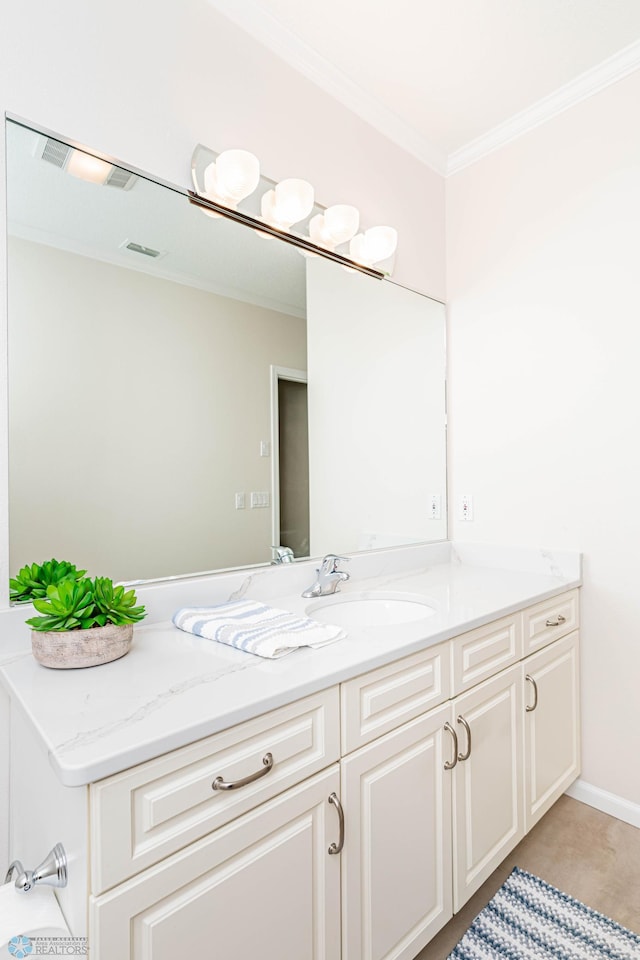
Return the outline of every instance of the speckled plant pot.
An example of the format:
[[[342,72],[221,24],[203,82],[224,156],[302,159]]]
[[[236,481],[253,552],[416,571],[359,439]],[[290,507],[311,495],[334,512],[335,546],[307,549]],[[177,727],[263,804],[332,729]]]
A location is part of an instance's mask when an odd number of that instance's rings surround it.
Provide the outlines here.
[[[115,660],[127,654],[131,648],[133,632],[133,623],[119,626],[109,624],[103,627],[76,630],[52,632],[32,631],[32,651],[36,660],[47,668],[68,669],[89,667],[104,664]]]

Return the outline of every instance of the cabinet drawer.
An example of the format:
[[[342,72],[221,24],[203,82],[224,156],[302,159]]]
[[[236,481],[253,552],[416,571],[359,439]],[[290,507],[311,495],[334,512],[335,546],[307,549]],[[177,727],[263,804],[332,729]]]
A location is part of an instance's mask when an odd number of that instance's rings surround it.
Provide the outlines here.
[[[525,656],[545,646],[551,642],[575,630],[579,625],[579,592],[577,589],[556,597],[539,603],[525,610],[522,615],[523,619],[524,651]]]
[[[522,657],[522,638],[521,619],[519,614],[514,614],[468,632],[454,639],[451,648],[453,693],[459,694],[516,662]]]
[[[97,894],[182,848],[339,759],[339,690],[334,687],[94,784],[90,787],[90,808],[92,851],[92,893]],[[213,789],[212,784],[219,777],[226,783],[249,779],[247,784],[231,790]],[[269,752],[274,764],[269,768],[264,761]]]
[[[450,696],[449,657],[449,643],[443,643],[348,681],[341,685],[341,700],[342,714],[341,727],[343,756],[443,702]]]

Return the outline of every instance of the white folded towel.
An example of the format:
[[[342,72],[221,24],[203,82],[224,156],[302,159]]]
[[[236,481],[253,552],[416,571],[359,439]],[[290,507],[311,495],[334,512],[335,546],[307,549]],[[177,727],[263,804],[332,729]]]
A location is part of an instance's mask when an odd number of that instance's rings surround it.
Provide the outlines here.
[[[180,629],[204,638],[221,642],[265,658],[278,658],[302,646],[317,647],[345,638],[346,634],[340,627],[329,625],[251,600],[235,600],[208,607],[188,607],[177,610],[172,622]]]

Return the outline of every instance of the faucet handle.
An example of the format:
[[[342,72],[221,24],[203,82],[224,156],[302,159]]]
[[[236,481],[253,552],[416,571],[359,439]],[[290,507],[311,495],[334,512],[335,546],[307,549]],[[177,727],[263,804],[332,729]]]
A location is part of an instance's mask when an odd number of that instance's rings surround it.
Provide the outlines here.
[[[321,567],[322,570],[328,573],[335,573],[338,569],[338,563],[343,562],[349,562],[350,558],[328,553],[323,559]]]

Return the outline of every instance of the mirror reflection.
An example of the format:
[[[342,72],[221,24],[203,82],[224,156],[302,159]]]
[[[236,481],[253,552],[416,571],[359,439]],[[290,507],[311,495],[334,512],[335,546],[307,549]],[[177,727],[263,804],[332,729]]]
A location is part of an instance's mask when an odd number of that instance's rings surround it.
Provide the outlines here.
[[[444,311],[442,305],[390,283],[354,273],[321,258],[305,260],[295,248],[189,205],[183,193],[118,167],[100,171],[101,182],[69,174],[70,147],[11,121],[7,123],[9,294],[10,570],[54,555],[119,580],[142,580],[269,562],[275,545],[297,557],[446,538],[444,396]],[[439,520],[428,509],[432,495],[439,497]]]

